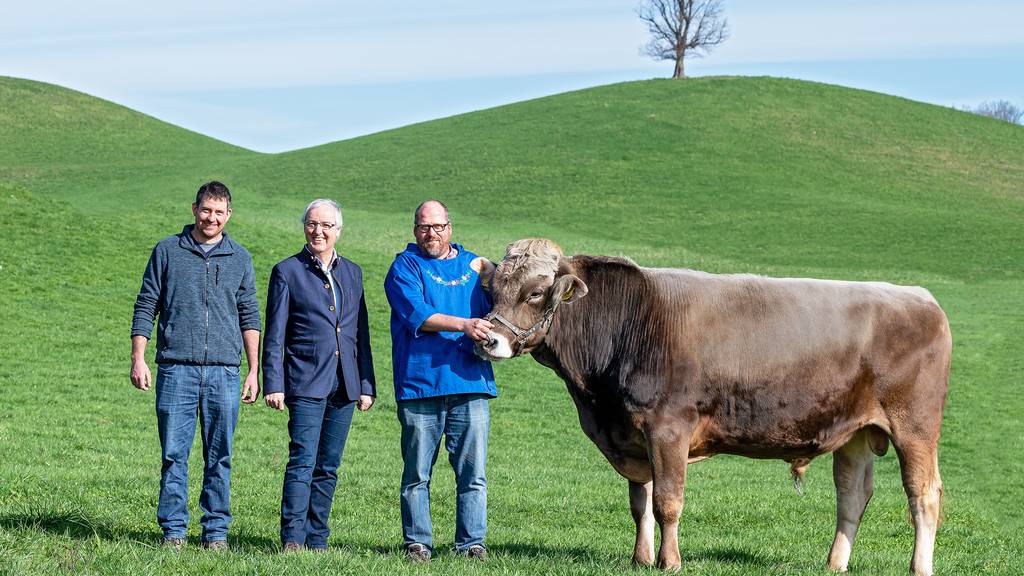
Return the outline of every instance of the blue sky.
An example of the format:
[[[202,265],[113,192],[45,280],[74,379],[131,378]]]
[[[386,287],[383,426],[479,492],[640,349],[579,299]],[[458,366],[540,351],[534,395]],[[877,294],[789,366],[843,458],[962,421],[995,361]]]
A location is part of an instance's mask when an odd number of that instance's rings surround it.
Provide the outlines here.
[[[113,0],[9,2],[0,21],[0,74],[56,83],[106,98],[190,129],[255,150],[273,152],[320,144],[463,112],[599,84],[669,76],[672,64],[655,62],[639,54],[648,34],[635,14],[636,0],[520,0],[516,2],[433,0],[394,0],[384,3],[337,0],[248,1],[184,0],[166,3]],[[808,79],[879,91],[946,106],[973,106],[985,100],[1005,99],[1024,106],[1024,3],[1019,0],[931,1],[724,0],[732,37],[706,58],[687,61],[690,76],[727,74],[766,75]]]

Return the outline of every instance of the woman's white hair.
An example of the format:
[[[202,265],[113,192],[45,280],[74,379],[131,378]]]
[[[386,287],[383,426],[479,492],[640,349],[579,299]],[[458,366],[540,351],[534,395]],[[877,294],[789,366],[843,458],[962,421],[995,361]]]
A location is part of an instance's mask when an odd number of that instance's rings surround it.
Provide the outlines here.
[[[337,219],[336,223],[340,231],[343,225],[342,212],[340,205],[332,199],[317,199],[308,204],[301,219],[303,226],[306,223],[310,212],[317,207],[326,205],[331,207],[335,210]]]

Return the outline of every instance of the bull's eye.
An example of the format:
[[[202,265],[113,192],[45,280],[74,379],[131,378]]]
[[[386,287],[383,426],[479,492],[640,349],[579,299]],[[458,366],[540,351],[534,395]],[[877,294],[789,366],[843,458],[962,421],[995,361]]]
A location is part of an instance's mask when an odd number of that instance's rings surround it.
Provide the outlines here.
[[[540,290],[535,290],[537,291],[534,291],[529,295],[528,300],[532,301],[541,298],[544,294],[544,292]]]

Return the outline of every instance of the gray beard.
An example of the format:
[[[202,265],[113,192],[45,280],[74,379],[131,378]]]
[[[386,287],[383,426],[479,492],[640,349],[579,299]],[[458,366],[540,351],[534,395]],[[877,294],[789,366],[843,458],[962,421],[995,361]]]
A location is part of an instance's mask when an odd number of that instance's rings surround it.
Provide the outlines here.
[[[436,246],[436,248],[429,245],[425,245],[421,247],[421,250],[431,257],[437,259],[441,258],[449,254],[451,249],[445,245],[441,244]]]

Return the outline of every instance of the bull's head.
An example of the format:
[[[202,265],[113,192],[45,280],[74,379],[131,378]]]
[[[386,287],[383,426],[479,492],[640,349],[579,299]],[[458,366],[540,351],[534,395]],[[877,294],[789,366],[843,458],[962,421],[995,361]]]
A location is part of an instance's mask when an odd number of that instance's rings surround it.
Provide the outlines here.
[[[476,353],[484,359],[494,360],[514,357],[532,351],[543,342],[547,335],[557,308],[562,304],[573,302],[586,295],[588,288],[582,280],[573,274],[572,265],[555,243],[545,239],[523,239],[510,244],[503,259],[494,270],[484,276],[483,281],[489,286],[494,308],[486,318],[495,326],[488,339],[476,344]]]

